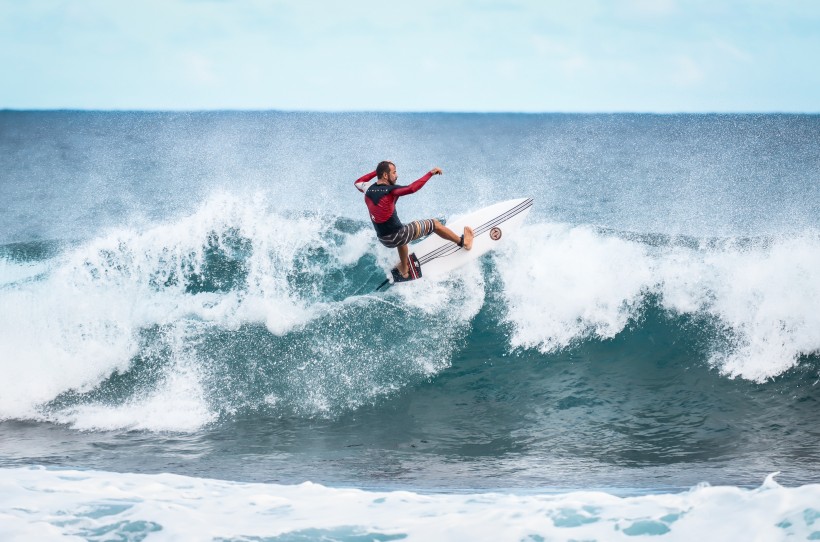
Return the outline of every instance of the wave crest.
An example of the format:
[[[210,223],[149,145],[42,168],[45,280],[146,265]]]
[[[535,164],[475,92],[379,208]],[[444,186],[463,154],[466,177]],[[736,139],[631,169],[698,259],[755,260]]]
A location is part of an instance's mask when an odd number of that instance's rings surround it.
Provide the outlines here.
[[[507,306],[506,319],[513,327],[512,346],[552,352],[590,338],[609,339],[622,331],[629,323],[641,319],[641,309],[650,297],[658,299],[662,308],[674,314],[705,318],[717,324],[724,339],[714,350],[709,361],[727,375],[762,382],[794,367],[802,356],[820,352],[820,259],[820,239],[812,233],[799,237],[751,240],[745,239],[707,240],[673,239],[653,244],[585,226],[572,227],[554,224],[534,224],[527,227],[497,261],[503,284],[503,295]]]
[[[85,429],[132,428],[187,431],[247,409],[304,417],[337,415],[424,381],[447,368],[456,354],[479,358],[483,353],[465,340],[481,310],[501,317],[480,320],[492,344],[550,354],[590,340],[610,340],[631,326],[640,327],[650,306],[709,323],[717,332],[707,360],[726,375],[762,382],[794,367],[804,357],[820,350],[820,239],[813,233],[787,238],[704,240],[632,235],[582,226],[537,222],[524,227],[503,249],[479,265],[467,266],[444,282],[423,281],[392,288],[387,293],[371,294],[394,262],[396,252],[376,245],[370,225],[340,217],[281,213],[262,197],[241,199],[223,193],[212,197],[195,214],[150,227],[121,229],[59,251],[6,250],[0,254],[0,372],[0,419],[21,418],[47,419]]]

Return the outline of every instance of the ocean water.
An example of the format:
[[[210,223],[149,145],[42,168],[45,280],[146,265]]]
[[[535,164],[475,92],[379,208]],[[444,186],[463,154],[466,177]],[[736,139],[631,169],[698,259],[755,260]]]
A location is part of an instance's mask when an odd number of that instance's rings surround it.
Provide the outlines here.
[[[228,540],[613,540],[652,535],[665,539],[820,539],[820,115],[593,115],[48,112],[3,112],[0,118],[0,532],[5,539]],[[351,183],[384,158],[396,162],[400,183],[409,183],[436,165],[445,172],[397,205],[401,219],[456,216],[500,200],[527,196],[536,202],[525,224],[502,248],[442,280],[399,285],[374,293],[397,256],[377,243],[361,195]]]

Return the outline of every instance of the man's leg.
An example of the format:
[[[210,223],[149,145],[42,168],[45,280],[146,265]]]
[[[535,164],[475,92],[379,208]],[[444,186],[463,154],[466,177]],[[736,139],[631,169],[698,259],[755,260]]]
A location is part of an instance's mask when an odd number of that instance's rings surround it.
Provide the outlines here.
[[[434,222],[434,233],[443,238],[457,244],[461,242],[461,237],[435,219]],[[473,231],[470,227],[466,226],[464,228],[464,247],[467,251],[471,249],[474,235]]]
[[[401,275],[406,278],[409,274],[409,250],[408,245],[402,245],[397,248],[400,258],[400,262],[397,267],[398,270]]]

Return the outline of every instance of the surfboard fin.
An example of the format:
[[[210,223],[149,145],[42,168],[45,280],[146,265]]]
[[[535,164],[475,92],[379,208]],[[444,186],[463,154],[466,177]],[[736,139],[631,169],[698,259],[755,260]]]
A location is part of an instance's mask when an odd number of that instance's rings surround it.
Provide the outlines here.
[[[375,291],[377,292],[390,283],[390,279],[388,278],[387,278],[377,287]]]

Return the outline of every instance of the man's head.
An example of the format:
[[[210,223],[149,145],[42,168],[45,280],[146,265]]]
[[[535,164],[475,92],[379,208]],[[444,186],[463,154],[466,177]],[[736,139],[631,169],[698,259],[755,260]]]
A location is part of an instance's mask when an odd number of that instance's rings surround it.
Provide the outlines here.
[[[387,161],[383,161],[378,164],[376,171],[378,181],[384,180],[392,185],[396,183],[398,177],[395,165],[391,162]]]

